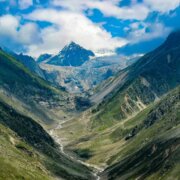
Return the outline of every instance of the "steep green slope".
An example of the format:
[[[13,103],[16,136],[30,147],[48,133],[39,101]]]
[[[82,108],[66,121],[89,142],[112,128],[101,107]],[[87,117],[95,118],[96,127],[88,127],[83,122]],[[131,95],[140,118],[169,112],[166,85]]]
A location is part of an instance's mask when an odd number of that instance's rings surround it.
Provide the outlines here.
[[[145,115],[139,124],[134,126],[129,134],[125,136],[121,136],[119,140],[122,138],[126,138],[126,143],[122,146],[118,153],[110,158],[109,163],[114,165],[108,167],[102,175],[103,179],[137,179],[179,179],[180,177],[179,171],[180,165],[180,147],[179,149],[180,141],[180,86],[170,93],[154,106],[147,115]],[[131,133],[134,132],[134,134]]]
[[[65,91],[51,86],[45,81],[29,71],[25,66],[12,57],[1,50],[0,51],[0,123],[2,127],[10,129],[17,137],[19,143],[8,147],[8,151],[12,154],[12,158],[9,158],[8,154],[4,154],[1,165],[5,167],[2,175],[2,179],[8,171],[12,176],[8,177],[8,174],[5,178],[11,178],[18,179],[18,177],[26,179],[36,179],[36,171],[37,173],[37,179],[50,179],[53,175],[67,179],[91,179],[93,176],[88,168],[78,162],[75,161],[61,153],[58,146],[50,136],[37,122],[39,122],[46,127],[45,125],[51,125],[57,120],[63,120],[69,115],[65,112],[75,110],[74,97],[65,92]],[[20,158],[19,151],[25,152],[28,156],[32,156],[32,158],[27,159],[28,163],[38,162],[36,163],[41,165],[39,166],[35,164],[35,169],[32,166],[26,167],[26,157],[22,156],[21,160],[14,160],[15,163],[9,164],[13,161],[13,157]],[[41,167],[43,168],[46,174],[41,173]],[[20,165],[16,168],[16,163]],[[33,170],[35,174],[31,176]],[[7,137],[9,132],[7,131]]]
[[[11,141],[11,145],[8,141],[5,143],[2,142],[2,149],[0,146],[1,155],[1,167],[4,167],[2,173],[0,173],[0,177],[5,177],[5,179],[9,175],[15,179],[21,178],[30,179],[47,179],[52,176],[57,176],[62,177],[66,179],[91,179],[92,177],[91,173],[85,166],[70,159],[64,155],[60,153],[58,147],[53,140],[40,125],[33,120],[16,112],[13,108],[2,102],[0,102],[0,133],[4,129],[12,129],[5,131],[5,133],[10,142]],[[3,150],[6,146],[7,144],[7,152]],[[26,166],[26,161],[31,166]],[[11,136],[12,133],[17,135]],[[22,156],[18,153],[22,152]],[[43,171],[47,172],[46,175]],[[16,157],[22,159],[16,159]],[[34,162],[34,168],[32,167]],[[33,172],[34,170],[34,174],[30,174]],[[10,155],[7,153],[8,151]],[[4,141],[4,139],[1,140]]]
[[[44,166],[39,156],[36,152],[35,150],[24,142],[13,132],[12,131],[1,124],[0,125],[0,175],[0,179],[14,180],[19,179],[29,179],[27,180],[34,179],[40,180],[43,179],[47,180],[49,179],[53,179],[51,174],[50,173]]]
[[[46,79],[42,69],[41,69],[36,61],[30,56],[22,54],[17,55],[16,53],[13,57],[14,57],[25,66],[33,73],[34,73],[40,77],[44,79]]]
[[[180,82],[180,30],[171,34],[167,39],[165,43],[155,50],[149,53],[143,57],[137,62],[131,66],[124,70],[119,73],[117,77],[108,82],[107,87],[105,84],[104,87],[106,88],[97,93],[99,97],[104,98],[100,104],[95,108],[91,112],[96,115],[92,119],[92,127],[95,128],[100,127],[100,129],[106,128],[119,121],[130,117],[136,115],[140,111],[144,109],[148,104],[157,100],[164,94],[173,88],[177,86]]]
[[[17,61],[21,63],[33,73],[44,79],[45,79],[45,77],[43,71],[39,66],[37,62],[30,56],[22,54],[23,53],[18,54],[9,49],[5,47],[1,46],[0,48],[6,53],[15,58],[16,60],[17,58]]]
[[[43,123],[49,123],[53,121],[53,119],[57,119],[56,113],[62,112],[63,117],[63,111],[74,109],[75,105],[74,106],[74,101],[72,96],[67,94],[64,90],[60,90],[55,88],[51,86],[45,81],[37,76],[33,74],[19,62],[1,50],[0,51],[0,95],[2,100],[3,98],[6,103],[8,101],[14,108],[18,108],[17,110],[25,114],[28,112],[30,117],[36,115],[36,119],[43,121]],[[21,104],[21,108],[18,106],[16,106],[17,100]]]

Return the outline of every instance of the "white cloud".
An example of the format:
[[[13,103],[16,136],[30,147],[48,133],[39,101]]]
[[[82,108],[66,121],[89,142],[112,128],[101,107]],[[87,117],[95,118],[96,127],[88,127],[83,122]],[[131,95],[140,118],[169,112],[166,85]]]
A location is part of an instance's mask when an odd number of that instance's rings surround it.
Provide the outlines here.
[[[21,47],[15,47],[18,46],[27,46],[33,43],[38,43],[40,40],[39,34],[39,30],[36,24],[34,23],[27,23],[23,25],[20,24],[20,17],[13,16],[11,15],[3,15],[5,16],[0,16],[0,43],[7,47],[12,48],[12,50],[19,48]]]
[[[169,12],[169,11],[174,9],[180,5],[180,0],[144,0],[141,4],[140,2],[139,4],[137,0],[131,0],[131,4],[130,6],[122,7],[118,5],[121,3],[121,0],[52,0],[52,4],[56,6],[60,6],[63,8],[73,11],[80,12],[89,9],[97,9],[101,11],[105,16],[111,16],[120,19],[131,19],[142,20],[146,19],[146,18],[150,12],[155,11],[163,13]]]
[[[41,39],[39,35],[39,31],[40,33],[38,26],[34,23],[28,23],[20,27],[20,29],[18,33],[18,37],[21,42],[26,45],[31,45],[29,44],[35,43],[40,44],[38,43],[42,40]]]
[[[20,9],[27,9],[29,7],[33,5],[33,0],[19,0],[18,2]]]
[[[157,11],[163,13],[170,12],[168,11],[173,10],[179,6],[180,6],[180,0],[144,0],[144,3],[153,11]]]
[[[147,24],[143,23],[144,27],[140,29],[138,28],[134,28],[134,24],[132,30],[129,34],[128,38],[131,43],[132,44],[141,42],[146,41],[152,40],[153,39],[167,36],[170,33],[171,29],[167,27],[166,28],[163,24],[156,22],[158,23],[151,24]]]
[[[28,19],[34,21],[33,23],[20,24],[20,17],[16,17],[11,15],[5,15],[0,18],[0,38],[2,39],[7,37],[27,48],[28,48],[30,54],[36,56],[42,53],[56,53],[65,45],[71,41],[75,41],[86,48],[95,51],[102,49],[113,50],[118,47],[120,47],[130,42],[133,43],[137,43],[141,41],[147,41],[165,35],[169,32],[169,28],[164,27],[163,25],[157,22],[153,24],[147,24],[143,22],[152,11],[157,11],[162,13],[166,13],[175,8],[179,5],[179,0],[143,0],[142,4],[135,0],[131,0],[131,5],[120,7],[121,0],[51,0],[49,6],[51,8],[38,9],[42,6],[39,4],[33,12],[28,15],[24,15],[24,20]],[[126,39],[118,37],[112,37],[111,33],[106,31],[103,27],[101,22],[97,24],[92,21],[85,15],[85,11],[92,15],[94,9],[98,9],[107,17],[114,17],[121,20],[137,20],[124,27],[122,27],[127,34],[128,38]],[[18,6],[22,9],[26,9],[34,4],[39,3],[39,0],[34,1],[32,0],[9,0],[10,4],[14,6]],[[38,26],[37,21],[44,21],[52,23],[52,25],[45,28],[39,29]],[[0,40],[1,43],[4,40]]]
[[[94,2],[89,3],[89,7],[94,8],[96,8],[100,10],[106,16],[110,16],[115,17],[119,19],[129,19],[144,20],[147,16],[149,12],[149,10],[146,6],[142,5],[136,4],[132,6],[126,7],[119,7],[112,4],[108,2],[104,3],[100,2],[92,3]]]
[[[132,6],[124,7],[119,7],[119,4],[120,0],[110,0],[112,1],[104,0],[85,0],[87,1],[81,0],[65,0],[67,1],[61,0],[54,0],[53,3],[53,5],[62,7],[69,10],[78,12],[83,11],[89,9],[97,9],[101,11],[105,16],[115,17],[119,19],[129,19],[144,20],[147,16],[149,12],[149,9],[143,4],[133,3],[133,5]]]
[[[34,45],[30,46],[30,53],[37,56],[40,53],[56,53],[65,45],[71,41],[74,41],[79,44],[86,48],[94,51],[102,49],[114,50],[116,47],[120,47],[128,42],[124,39],[120,38],[113,38],[110,33],[109,33],[99,25],[95,24],[81,13],[65,11],[58,11],[51,9],[40,9],[42,10],[37,10],[25,17],[32,20],[39,21],[45,21],[53,23],[54,25],[41,30],[41,35],[43,42],[39,45]]]
[[[139,22],[133,22],[135,23],[131,23],[130,26],[132,29],[138,29],[139,28],[141,23]]]
[[[19,20],[15,17],[11,15],[3,15],[5,16],[1,16],[0,19],[0,35],[3,36],[3,35],[5,36],[7,35],[13,37],[11,38],[15,38],[17,31],[17,29],[19,25]]]

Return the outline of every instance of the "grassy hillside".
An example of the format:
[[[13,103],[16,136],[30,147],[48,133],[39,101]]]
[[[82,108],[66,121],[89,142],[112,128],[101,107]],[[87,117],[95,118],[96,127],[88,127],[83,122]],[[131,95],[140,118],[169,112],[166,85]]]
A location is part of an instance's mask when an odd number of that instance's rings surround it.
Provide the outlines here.
[[[4,177],[18,179],[18,177],[24,179],[51,179],[52,176],[57,176],[62,177],[66,179],[91,179],[92,176],[89,170],[84,166],[79,163],[75,162],[67,157],[60,153],[58,147],[53,140],[40,125],[33,120],[16,112],[13,108],[2,102],[0,102],[0,131],[3,135],[0,140],[2,146],[0,146],[1,160],[1,168],[3,168],[2,174],[0,172],[0,177]],[[28,167],[27,164],[31,164]],[[7,151],[4,149],[7,148]]]
[[[49,172],[44,166],[40,159],[39,155],[29,146],[24,142],[13,132],[12,131],[1,124],[0,125],[0,154],[1,152],[0,161],[0,179],[14,180],[17,179],[26,179],[28,180],[33,179],[39,179],[37,180],[46,179],[44,180],[54,179],[51,177],[53,177]]]
[[[1,50],[0,51],[0,98],[6,102],[8,102],[16,109],[22,113],[34,118],[46,124],[53,122],[54,119],[59,119],[59,115],[60,117],[64,117],[64,113],[68,108],[68,111],[74,110],[75,108],[74,100],[72,96],[68,94],[63,90],[57,89],[51,86],[45,81],[37,76],[31,73],[28,69],[24,67],[24,65],[17,61],[12,57]],[[20,104],[17,107],[17,101]]]
[[[149,53],[143,57],[137,62],[123,71],[119,72],[118,76],[108,81],[107,86],[104,83],[103,87],[105,88],[101,90],[102,92],[97,92],[99,97],[104,98],[100,104],[91,111],[95,115],[92,119],[92,127],[101,130],[106,128],[112,125],[117,122],[135,115],[142,110],[151,103],[159,99],[162,95],[166,93],[173,88],[180,84],[180,30],[171,34],[167,39],[165,43],[155,50]]]
[[[180,177],[179,171],[180,165],[180,155],[179,157],[180,150],[179,146],[180,142],[180,87],[178,87],[169,94],[153,107],[149,113],[145,116],[139,125],[134,126],[134,133],[132,136],[132,132],[125,136],[126,144],[121,148],[117,154],[111,157],[108,163],[113,165],[107,168],[103,176],[109,179],[149,179],[179,179]]]
[[[88,168],[73,160],[61,153],[58,146],[50,136],[37,121],[44,125],[48,125],[52,124],[56,121],[64,120],[68,115],[65,111],[73,111],[75,108],[74,97],[68,94],[63,90],[53,87],[45,81],[29,71],[25,66],[12,57],[1,50],[0,51],[0,124],[3,129],[7,129],[7,137],[9,132],[12,132],[15,136],[12,144],[8,145],[8,152],[10,152],[12,157],[10,158],[6,152],[0,151],[0,153],[4,153],[1,164],[3,168],[2,178],[4,177],[12,179],[34,179],[49,179],[56,177],[68,179],[91,179],[93,176]],[[19,161],[20,156],[19,152],[22,152],[29,157],[24,156],[23,155]],[[30,165],[26,168],[26,160]],[[9,172],[10,177],[6,176]],[[33,169],[33,163],[33,161],[35,166]],[[20,166],[16,167],[17,163]],[[13,159],[17,157],[17,160]],[[11,165],[10,162],[14,162]],[[34,176],[32,173],[34,170]]]
[[[72,121],[64,125],[64,128],[57,132],[60,135],[64,134],[66,141],[63,143],[67,143],[66,148],[71,154],[80,158],[88,163],[96,165],[106,169],[101,175],[103,180],[106,179],[124,179],[126,180],[139,178],[142,179],[169,179],[179,179],[180,160],[178,155],[180,150],[179,145],[180,141],[180,110],[180,87],[178,87],[167,95],[163,96],[162,99],[151,104],[135,116],[115,124],[112,126],[102,131],[92,131],[88,125],[91,122],[88,119],[89,114],[84,114],[83,118]],[[81,128],[81,132],[77,130]]]

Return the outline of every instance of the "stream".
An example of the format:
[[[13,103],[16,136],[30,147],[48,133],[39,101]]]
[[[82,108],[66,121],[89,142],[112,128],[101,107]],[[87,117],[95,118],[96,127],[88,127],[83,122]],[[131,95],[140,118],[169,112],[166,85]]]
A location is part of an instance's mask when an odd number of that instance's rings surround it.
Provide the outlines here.
[[[105,169],[100,168],[96,166],[85,162],[81,160],[77,159],[73,156],[70,155],[64,151],[64,147],[62,142],[63,138],[62,140],[59,136],[56,135],[55,131],[61,129],[63,126],[63,124],[71,120],[71,119],[69,120],[65,120],[60,122],[57,126],[57,127],[50,130],[49,133],[51,136],[59,146],[59,148],[62,154],[63,154],[67,157],[84,165],[92,169],[93,169],[93,174],[96,179],[96,180],[100,180],[101,179],[99,175],[98,174],[102,172]]]

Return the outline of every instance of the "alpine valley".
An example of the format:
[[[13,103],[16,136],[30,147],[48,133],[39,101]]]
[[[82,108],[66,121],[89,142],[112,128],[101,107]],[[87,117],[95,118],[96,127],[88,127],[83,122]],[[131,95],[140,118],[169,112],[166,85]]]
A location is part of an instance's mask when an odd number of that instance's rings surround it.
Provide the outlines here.
[[[125,56],[112,52],[95,52],[86,49],[74,42],[69,43],[57,54],[43,54],[36,58],[21,53],[19,54],[5,47],[0,47],[0,180],[48,180],[52,179],[83,180],[165,180],[180,180],[180,170],[180,30],[171,33],[159,47],[144,55]]]

